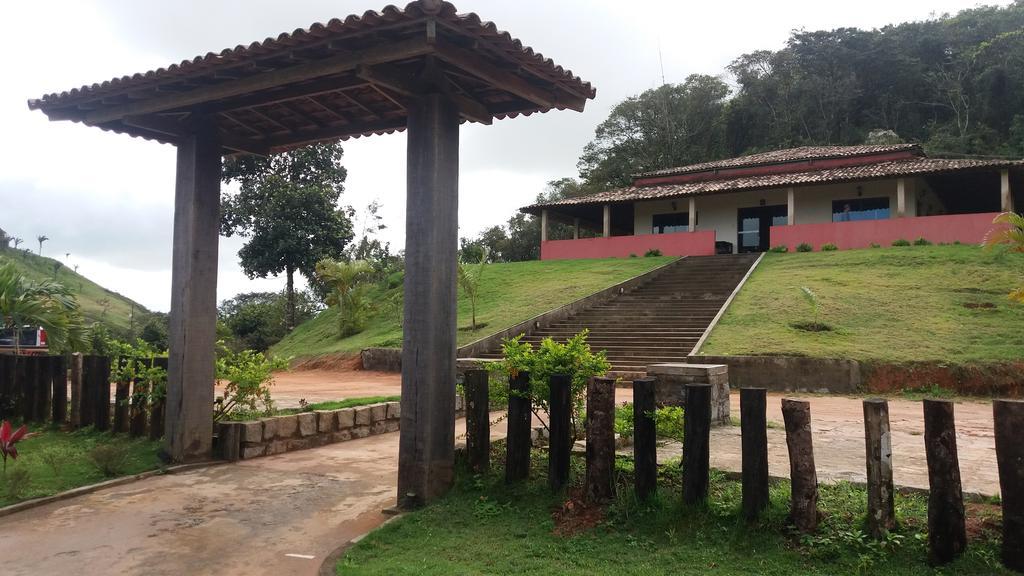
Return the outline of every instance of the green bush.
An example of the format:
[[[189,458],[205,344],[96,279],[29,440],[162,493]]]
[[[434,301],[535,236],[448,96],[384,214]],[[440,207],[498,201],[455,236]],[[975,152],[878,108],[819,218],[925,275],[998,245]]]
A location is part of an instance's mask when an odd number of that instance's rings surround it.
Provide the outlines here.
[[[638,257],[637,254],[633,253],[630,253],[629,256],[631,258],[636,258]]]
[[[801,243],[796,247],[796,251],[799,252],[812,252],[813,248],[810,244],[806,243]]]
[[[820,250],[823,252],[836,251],[838,250],[838,246],[836,244],[832,243],[826,243],[821,246]]]
[[[911,244],[910,242],[904,239],[900,239],[893,241],[891,245],[894,247],[901,247],[910,246]]]
[[[653,248],[644,253],[644,257],[659,257],[663,255],[661,251],[659,249]]]
[[[788,251],[788,246],[784,245],[778,245],[773,247],[768,251],[775,253],[787,253]]]
[[[880,244],[873,242],[870,244],[870,248],[879,248],[881,247]]]
[[[684,408],[675,406],[666,406],[655,410],[654,415],[657,437],[662,438],[667,438],[682,442],[684,427]],[[614,430],[619,436],[627,438],[634,436],[634,407],[632,403],[625,402],[616,407]]]
[[[263,353],[247,350],[236,352],[223,350],[217,361],[216,368],[217,381],[226,382],[223,395],[217,398],[214,408],[214,421],[228,418],[234,412],[243,412],[248,415],[258,412],[269,416],[275,410],[269,389],[273,382],[273,371],[288,369],[289,358],[276,358],[270,359]]]
[[[922,237],[918,237],[920,238],[915,239],[913,243],[916,246],[927,246],[932,245],[932,242]]]
[[[89,458],[100,472],[107,477],[112,477],[120,475],[124,470],[128,460],[129,454],[127,447],[119,444],[100,444],[91,449],[88,453]]]

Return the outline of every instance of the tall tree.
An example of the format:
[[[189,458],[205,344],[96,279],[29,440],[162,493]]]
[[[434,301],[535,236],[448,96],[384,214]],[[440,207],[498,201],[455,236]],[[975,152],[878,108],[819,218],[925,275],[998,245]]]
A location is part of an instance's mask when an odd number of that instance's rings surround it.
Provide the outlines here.
[[[38,253],[41,257],[42,253],[42,246],[44,242],[49,240],[48,236],[42,235],[38,235],[37,239],[39,243],[39,251]]]
[[[338,143],[318,144],[265,158],[250,156],[226,160],[223,169],[223,181],[238,182],[241,188],[236,195],[225,195],[222,200],[222,235],[238,234],[249,239],[239,252],[243,271],[251,278],[286,274],[287,329],[294,328],[296,321],[294,275],[297,271],[309,279],[314,277],[316,263],[321,259],[342,257],[346,245],[353,237],[352,226],[349,216],[338,204],[347,172],[341,164],[343,150]]]

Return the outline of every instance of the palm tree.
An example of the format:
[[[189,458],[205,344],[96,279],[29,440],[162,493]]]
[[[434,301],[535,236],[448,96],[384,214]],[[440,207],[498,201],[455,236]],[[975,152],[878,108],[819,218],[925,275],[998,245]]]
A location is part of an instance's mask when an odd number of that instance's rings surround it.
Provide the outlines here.
[[[24,242],[21,238],[16,237],[12,239],[14,246],[15,249],[18,249],[19,245]]]
[[[39,254],[41,257],[42,253],[42,246],[45,241],[49,240],[48,236],[42,235],[38,235],[37,239],[39,243]]]
[[[471,312],[471,330],[475,332],[477,328],[476,317],[477,302],[478,300],[480,283],[485,265],[486,265],[489,251],[485,248],[482,253],[479,262],[473,264],[465,263],[461,261],[458,262],[458,281],[464,293],[470,302]]]
[[[66,252],[65,255],[66,261],[68,261],[71,254],[70,252]]]
[[[0,327],[14,329],[16,335],[25,325],[40,326],[46,330],[51,348],[59,349],[80,343],[82,326],[77,301],[69,289],[58,283],[48,280],[36,282],[30,280],[20,273],[13,263],[0,264]],[[19,338],[15,337],[16,353],[20,351],[17,344]]]
[[[1024,253],[1024,215],[1011,212],[1004,212],[996,217],[992,224],[997,225],[986,234],[983,244],[990,250],[998,245],[1007,245],[1012,252]],[[1009,298],[1017,302],[1024,303],[1024,285],[1014,290],[1009,294]]]
[[[339,327],[340,337],[350,336],[363,330],[369,305],[366,301],[364,280],[372,272],[372,268],[366,261],[360,260],[345,262],[324,259],[317,263],[315,268],[317,278],[329,288],[330,292],[325,301],[330,306],[339,306]]]

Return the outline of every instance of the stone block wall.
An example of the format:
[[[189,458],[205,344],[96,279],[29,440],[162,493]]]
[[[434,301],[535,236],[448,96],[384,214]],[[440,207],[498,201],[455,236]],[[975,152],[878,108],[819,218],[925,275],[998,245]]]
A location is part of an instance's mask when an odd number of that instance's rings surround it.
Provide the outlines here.
[[[712,388],[711,392],[712,410],[712,423],[716,425],[725,425],[730,423],[730,406],[729,367],[725,365],[711,364],[670,364],[651,364],[647,368],[647,375],[655,378],[655,401],[658,406],[685,406],[686,394],[685,385],[690,384],[710,384]]]
[[[237,451],[239,458],[246,459],[315,447],[399,430],[401,411],[400,402],[388,402],[335,410],[324,410],[264,418],[259,420],[240,422],[221,422],[217,424],[219,439],[236,438],[240,444]],[[463,412],[463,398],[456,397],[456,413]],[[231,451],[222,445],[217,448],[221,456],[227,458]],[[233,434],[229,427],[237,427],[239,433]]]

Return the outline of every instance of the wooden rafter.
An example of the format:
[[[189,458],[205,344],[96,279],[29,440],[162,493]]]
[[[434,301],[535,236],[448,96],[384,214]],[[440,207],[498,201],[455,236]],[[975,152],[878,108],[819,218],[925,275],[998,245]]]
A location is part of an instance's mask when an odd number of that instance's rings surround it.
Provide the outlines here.
[[[425,93],[425,88],[420,82],[390,65],[382,64],[373,67],[365,66],[359,67],[356,72],[357,76],[369,82],[376,88],[383,87],[393,91],[405,97],[414,97]],[[462,116],[467,119],[485,124],[492,124],[492,115],[486,106],[463,94],[457,94],[448,89],[448,82],[447,78],[440,78],[441,82],[445,85],[447,95],[456,103]]]
[[[304,99],[311,103],[323,111],[346,123],[350,122],[350,119],[344,115],[320,102],[315,96],[311,96]]]
[[[156,135],[155,138],[161,141],[175,143],[188,134],[188,127],[184,123],[165,117],[158,116],[138,117],[130,116],[119,120],[124,125]],[[264,156],[269,155],[269,147],[261,142],[226,133],[222,130],[220,134],[221,145],[225,148],[235,151]]]

